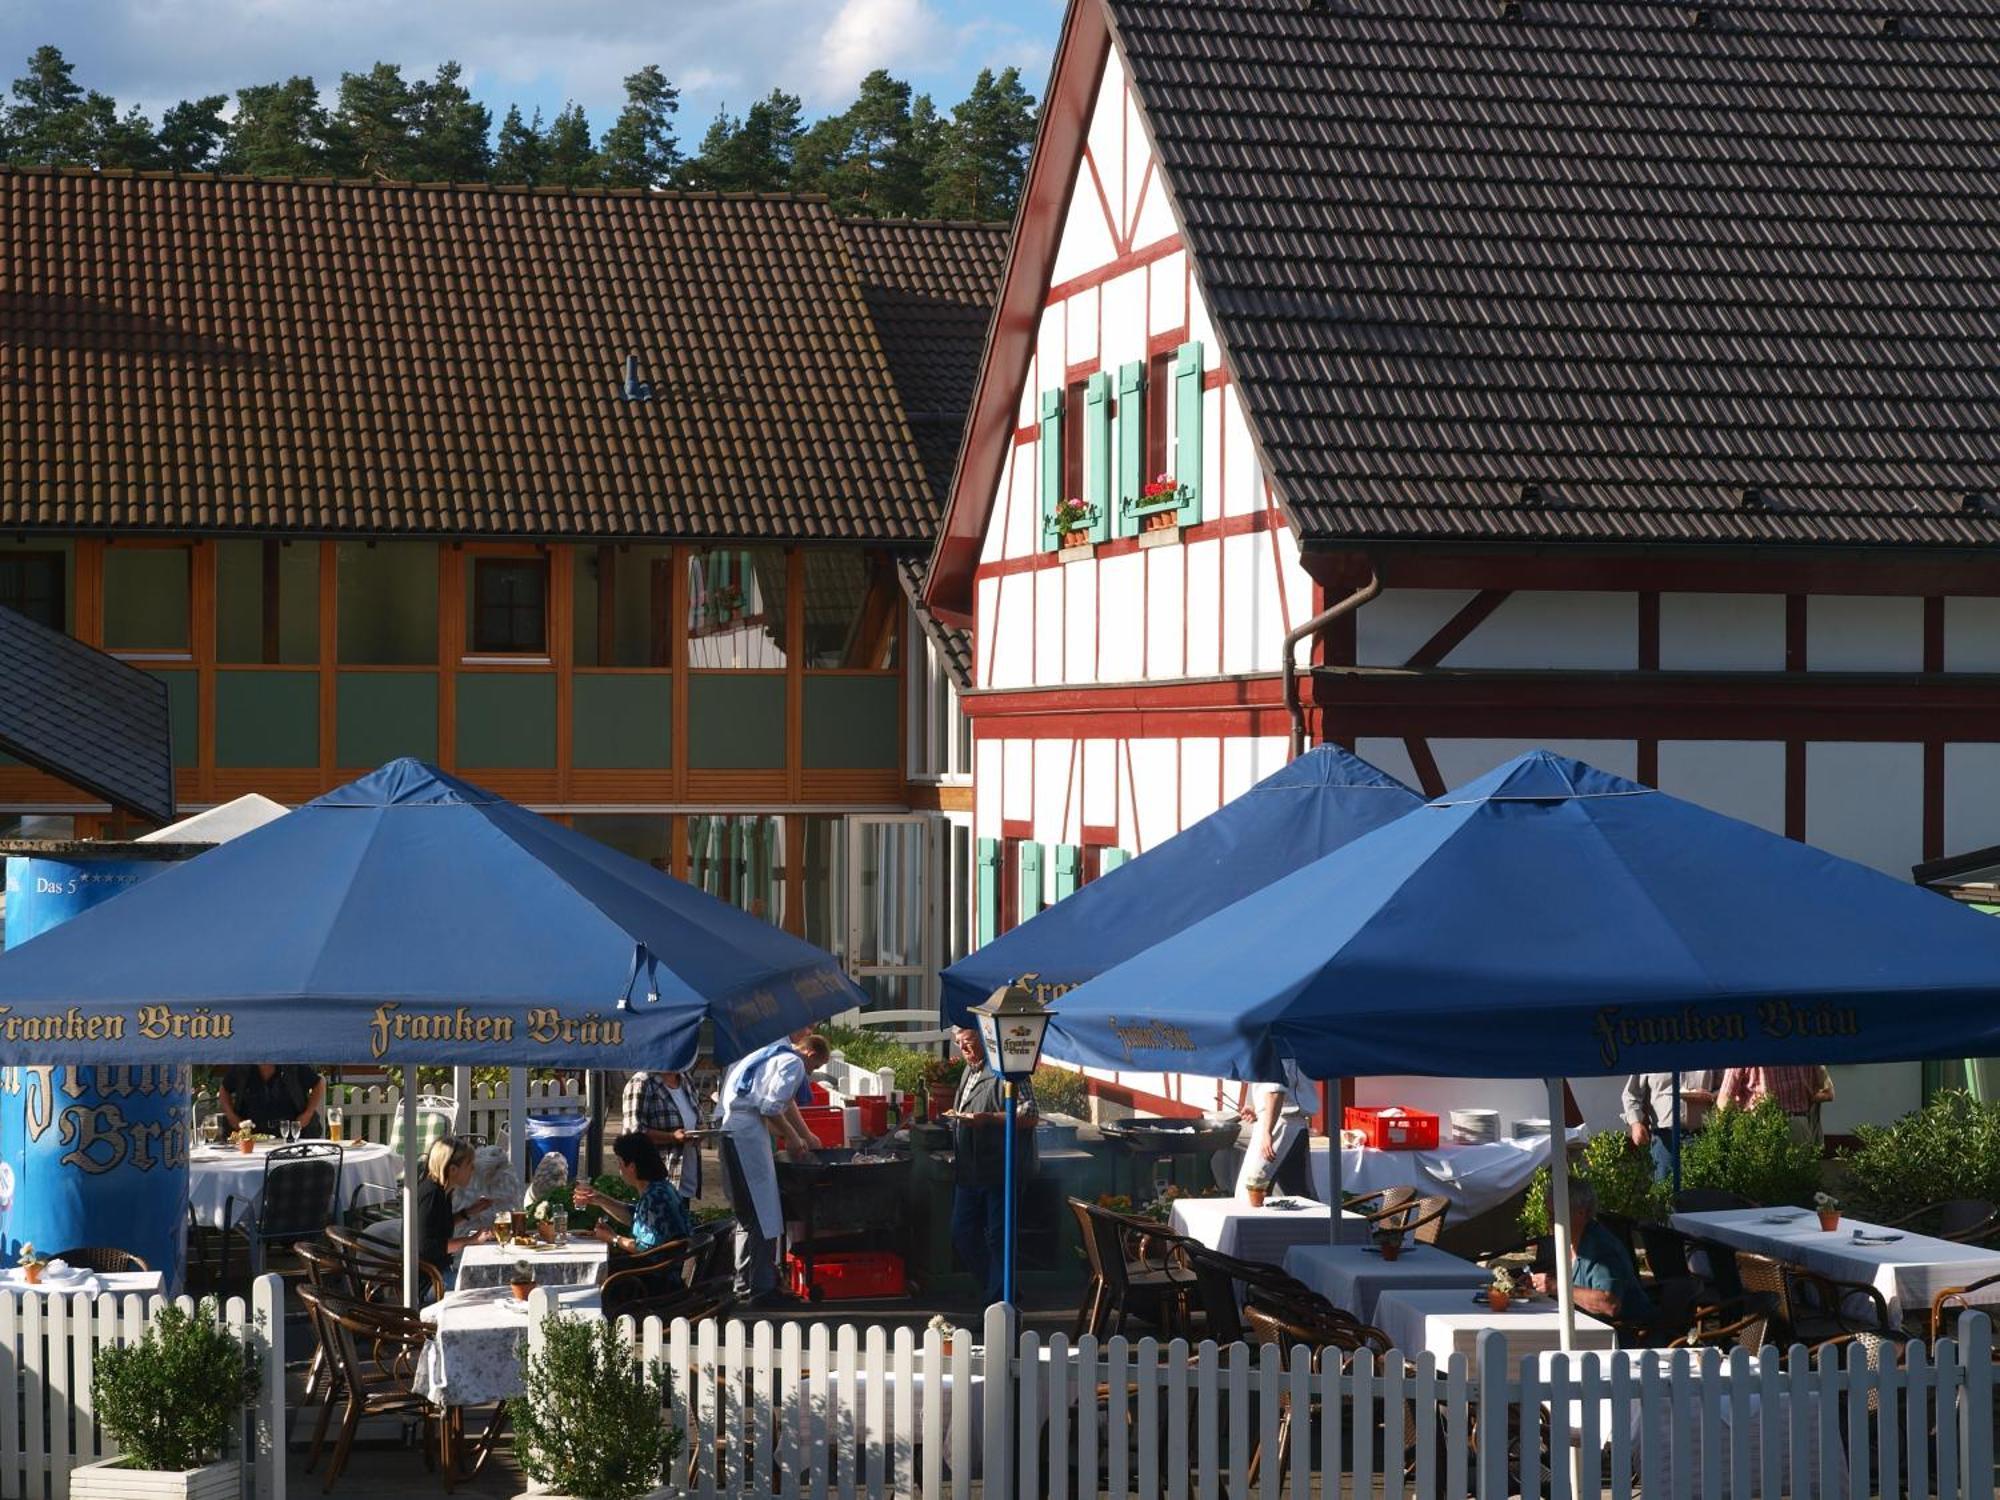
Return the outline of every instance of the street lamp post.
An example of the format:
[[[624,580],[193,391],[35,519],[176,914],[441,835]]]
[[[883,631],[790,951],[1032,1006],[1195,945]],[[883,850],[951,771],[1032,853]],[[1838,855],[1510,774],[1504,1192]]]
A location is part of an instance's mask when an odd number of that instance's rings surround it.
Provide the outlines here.
[[[1006,1110],[1003,1189],[1003,1301],[1011,1306],[1016,1300],[1016,1226],[1017,1084],[1030,1078],[1037,1067],[1051,1013],[1027,984],[1035,978],[1031,973],[996,991],[982,1004],[970,1008],[978,1026],[989,1070],[1002,1080]]]

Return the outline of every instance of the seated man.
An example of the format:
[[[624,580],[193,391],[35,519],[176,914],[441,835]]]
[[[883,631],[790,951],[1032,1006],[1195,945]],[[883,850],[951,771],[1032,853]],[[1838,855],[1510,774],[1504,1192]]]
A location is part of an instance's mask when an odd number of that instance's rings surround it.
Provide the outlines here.
[[[1596,1219],[1596,1194],[1588,1182],[1572,1177],[1569,1187],[1574,1303],[1579,1311],[1613,1322],[1652,1331],[1661,1315],[1642,1284],[1633,1256],[1619,1238]],[[1541,1290],[1554,1293],[1556,1279],[1546,1272],[1536,1278]],[[1551,1192],[1551,1217],[1553,1221],[1553,1196]]]

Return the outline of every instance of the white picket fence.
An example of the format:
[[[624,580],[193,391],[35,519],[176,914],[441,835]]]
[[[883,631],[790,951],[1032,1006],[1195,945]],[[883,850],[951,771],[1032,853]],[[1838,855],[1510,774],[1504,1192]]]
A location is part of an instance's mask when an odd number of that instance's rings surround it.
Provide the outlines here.
[[[329,1102],[344,1109],[344,1130],[349,1139],[388,1142],[401,1109],[401,1089],[387,1085],[352,1086],[340,1085],[329,1088]],[[496,1143],[508,1137],[509,1098],[505,1085],[474,1085],[459,1128]],[[527,1107],[531,1113],[582,1114],[588,1109],[583,1086],[577,1080],[531,1080],[526,1087]],[[440,1098],[456,1102],[453,1096],[424,1092],[419,1099]]]
[[[696,1496],[841,1497],[1047,1496],[1049,1500],[1271,1500],[1378,1494],[1433,1500],[1578,1500],[1592,1495],[1748,1500],[1754,1496],[1992,1498],[1994,1489],[1994,1351],[1988,1318],[1968,1313],[1959,1340],[1908,1347],[1904,1364],[1873,1371],[1860,1345],[1809,1351],[1548,1356],[1510,1368],[1500,1334],[1487,1334],[1476,1359],[1388,1356],[1317,1367],[1308,1349],[1015,1334],[1006,1309],[988,1314],[983,1338],[897,1329],[701,1322],[626,1324],[639,1350],[668,1369],[687,1467],[673,1476]]]
[[[166,1301],[161,1297],[64,1295],[0,1292],[0,1391],[16,1391],[14,1400],[0,1399],[0,1500],[68,1500],[71,1469],[118,1453],[97,1425],[91,1379],[99,1350],[139,1341]],[[233,1297],[217,1312],[222,1325],[256,1351],[260,1360],[259,1397],[247,1414],[241,1446],[245,1495],[260,1500],[285,1500],[283,1437],[285,1429],[284,1334],[280,1278],[268,1274],[255,1281],[249,1303]],[[192,1312],[196,1303],[183,1297],[178,1305]]]

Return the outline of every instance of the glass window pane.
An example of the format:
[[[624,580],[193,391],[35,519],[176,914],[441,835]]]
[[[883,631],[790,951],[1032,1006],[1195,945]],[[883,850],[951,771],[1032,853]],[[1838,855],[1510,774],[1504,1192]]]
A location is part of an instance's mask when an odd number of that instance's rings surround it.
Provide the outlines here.
[[[807,549],[804,553],[805,664],[809,668],[884,668],[895,664],[900,619],[906,602],[886,559],[847,549]]]
[[[71,627],[70,605],[73,561],[73,546],[66,542],[44,548],[20,549],[0,553],[0,607],[11,608],[48,628],[68,632]]]
[[[217,542],[217,661],[228,664],[312,664],[318,660],[319,550],[318,543],[287,543],[274,539],[231,539]]]
[[[337,547],[338,660],[345,665],[431,665],[437,662],[438,564],[435,544],[403,542],[340,542]]]
[[[107,547],[104,556],[104,641],[106,649],[117,651],[186,653],[190,650],[191,550],[185,547],[145,548]]]
[[[880,822],[863,819],[854,828],[854,855],[859,861],[859,909],[855,923],[856,948],[848,957],[857,966],[909,967],[923,963],[924,916],[928,890],[925,866],[927,826],[913,821]]]
[[[694,674],[689,681],[688,763],[694,770],[782,770],[786,763],[786,679],[779,675],[736,676],[717,673]]]
[[[545,655],[546,651],[547,564],[542,558],[472,557],[467,559],[466,593],[466,644],[471,654]]]
[[[686,610],[690,665],[699,668],[768,669],[786,666],[786,555],[781,547],[711,548],[690,557],[686,593]]]
[[[779,926],[783,923],[786,874],[783,817],[754,814],[698,814],[685,817],[688,857],[688,882],[705,892]]]
[[[846,819],[838,816],[805,816],[800,819],[803,834],[802,865],[803,934],[808,941],[840,957],[846,950],[845,910],[846,846]]]
[[[639,673],[578,673],[573,680],[572,765],[577,769],[668,769],[671,764],[671,678],[665,674]]]
[[[628,667],[666,667],[671,665],[670,609],[673,575],[672,547],[648,545],[609,545],[574,548],[574,620],[575,664],[579,666]]]
[[[671,819],[665,814],[577,814],[570,819],[574,829],[622,853],[645,862],[663,872],[670,872]]]

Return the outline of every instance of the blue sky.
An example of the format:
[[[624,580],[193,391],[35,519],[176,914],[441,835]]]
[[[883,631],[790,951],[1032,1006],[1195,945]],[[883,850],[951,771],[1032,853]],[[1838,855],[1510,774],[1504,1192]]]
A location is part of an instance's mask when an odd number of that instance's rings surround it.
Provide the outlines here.
[[[736,112],[777,85],[802,95],[810,117],[845,105],[861,75],[883,66],[950,106],[981,67],[1020,66],[1030,92],[1040,97],[1062,13],[1063,0],[0,0],[0,77],[13,78],[35,46],[52,41],[77,65],[79,81],[157,113],[173,101],[306,72],[330,92],[339,75],[384,60],[402,63],[406,74],[427,73],[448,57],[463,64],[474,92],[499,115],[510,101],[551,116],[568,98],[582,101],[601,130],[621,99],[620,78],[653,61],[683,88],[680,133],[685,143],[696,142],[720,104]]]

